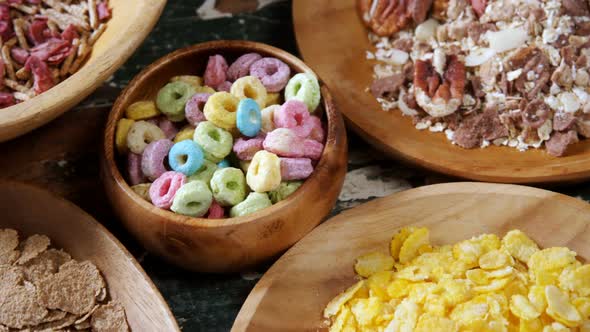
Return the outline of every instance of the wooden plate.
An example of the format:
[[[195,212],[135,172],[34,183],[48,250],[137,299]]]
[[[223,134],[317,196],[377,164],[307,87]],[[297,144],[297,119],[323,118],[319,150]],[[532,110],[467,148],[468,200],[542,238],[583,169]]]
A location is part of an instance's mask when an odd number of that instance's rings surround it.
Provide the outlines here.
[[[312,331],[325,330],[325,323],[322,317],[323,308],[330,300],[355,282],[353,266],[356,257],[364,253],[377,250],[388,252],[388,243],[398,228],[408,225],[425,225],[431,230],[431,242],[435,244],[449,244],[486,232],[502,235],[512,229],[519,229],[525,232],[543,247],[554,246],[566,246],[577,252],[582,259],[590,259],[590,205],[580,200],[552,192],[522,186],[473,183],[453,183],[418,188],[373,201],[345,212],[319,226],[278,260],[258,283],[247,299],[234,324],[233,331]]]
[[[79,103],[101,85],[127,60],[140,45],[156,23],[164,7],[166,0],[109,0],[109,5],[112,9],[112,18],[108,21],[106,30],[93,47],[92,54],[81,69],[66,80],[44,93],[30,100],[8,108],[0,109],[0,142],[5,141],[26,133],[54,119]]]
[[[128,323],[133,331],[180,331],[170,310],[157,289],[138,263],[119,241],[100,224],[79,208],[67,201],[57,197],[46,191],[27,185],[11,182],[0,181],[0,216],[0,228],[13,228],[25,235],[44,234],[51,238],[53,246],[62,248],[77,260],[90,260],[98,267],[107,283],[110,296],[125,306]]]
[[[482,181],[514,183],[545,183],[580,180],[590,178],[590,139],[572,146],[565,157],[557,158],[549,156],[544,150],[530,150],[524,153],[512,148],[502,147],[491,147],[484,149],[466,150],[451,144],[442,133],[433,133],[415,129],[409,117],[403,117],[399,111],[385,112],[370,94],[364,91],[372,81],[372,66],[365,58],[365,51],[371,48],[365,29],[356,12],[355,0],[299,0],[293,2],[294,27],[300,51],[304,59],[322,78],[331,88],[338,106],[352,128],[361,136],[377,148],[392,156],[397,157],[429,169],[455,176]]]

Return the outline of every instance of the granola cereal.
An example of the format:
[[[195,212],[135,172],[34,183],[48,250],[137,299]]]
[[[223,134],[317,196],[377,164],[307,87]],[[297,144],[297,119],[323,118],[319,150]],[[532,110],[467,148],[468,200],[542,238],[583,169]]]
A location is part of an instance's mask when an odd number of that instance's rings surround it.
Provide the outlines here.
[[[561,156],[567,153],[568,146],[590,136],[590,76],[588,65],[590,54],[590,7],[586,0],[439,0],[431,1],[409,0],[358,0],[358,7],[362,19],[370,30],[369,38],[376,50],[367,51],[367,59],[374,63],[374,81],[369,89],[385,110],[399,109],[404,115],[411,116],[417,129],[444,133],[452,143],[465,148],[482,148],[492,145],[512,147],[524,151],[530,148],[544,148],[550,155]]]
[[[112,16],[106,0],[2,0],[0,4],[0,108],[5,108],[30,99],[46,91],[76,72],[90,55],[92,47],[106,28],[106,21]]]

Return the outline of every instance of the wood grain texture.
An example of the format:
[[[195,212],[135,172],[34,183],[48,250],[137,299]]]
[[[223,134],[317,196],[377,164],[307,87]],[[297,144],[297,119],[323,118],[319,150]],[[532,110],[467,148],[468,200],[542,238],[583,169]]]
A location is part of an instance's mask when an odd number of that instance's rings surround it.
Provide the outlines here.
[[[232,331],[314,331],[327,330],[322,314],[325,305],[335,296],[353,284],[356,279],[353,267],[356,258],[364,253],[378,250],[387,253],[390,239],[399,228],[409,225],[427,226],[430,230],[431,242],[438,245],[449,244],[483,233],[495,233],[502,237],[510,229],[520,229],[538,242],[541,247],[566,246],[577,252],[580,257],[586,260],[590,257],[590,205],[582,201],[556,193],[533,188],[509,185],[471,183],[455,183],[422,187],[379,199],[342,213],[318,227],[290,250],[263,276],[246,301],[235,322]]]
[[[54,119],[76,105],[89,95],[117,70],[134,52],[155,25],[164,7],[166,0],[110,0],[109,5],[112,9],[112,19],[108,20],[107,28],[94,46],[91,55],[85,64],[78,72],[48,91],[30,100],[5,109],[0,109],[0,142],[8,140],[28,132]]]
[[[578,181],[590,178],[590,139],[571,146],[566,156],[559,158],[550,156],[543,150],[530,150],[522,153],[513,148],[492,146],[485,149],[466,150],[451,144],[443,134],[416,130],[409,117],[403,117],[399,111],[384,112],[371,94],[365,91],[372,81],[372,64],[366,60],[366,50],[372,49],[367,37],[367,32],[357,14],[354,0],[298,0],[293,2],[294,25],[299,49],[306,62],[313,67],[332,89],[335,99],[349,126],[370,143],[390,156],[396,157],[428,169],[454,176],[482,181],[512,183],[552,183],[564,181]]]
[[[263,44],[244,41],[218,41],[200,44],[179,50],[164,57],[148,67],[133,80],[116,102],[107,122],[101,165],[101,173],[107,194],[116,212],[128,230],[150,251],[177,265],[196,271],[213,272],[226,272],[242,270],[272,258],[288,248],[319,224],[330,212],[342,187],[347,166],[347,149],[346,134],[342,118],[335,106],[327,88],[321,81],[323,113],[327,121],[327,136],[323,154],[314,172],[296,192],[287,199],[256,213],[242,217],[217,220],[187,217],[156,208],[133,192],[121,175],[115,159],[114,136],[117,121],[122,117],[127,106],[136,101],[154,98],[160,88],[174,76],[184,74],[198,74],[203,72],[209,55],[220,54],[231,60],[244,53],[254,52],[278,58],[289,65],[294,72],[311,72],[310,68],[297,58],[279,49]]]
[[[0,228],[13,228],[25,235],[42,234],[49,236],[55,247],[62,248],[77,260],[90,260],[98,267],[107,283],[111,298],[122,303],[125,308],[128,322],[133,331],[180,331],[170,310],[157,289],[134,258],[113,235],[91,217],[73,204],[35,187],[15,182],[0,181],[0,189],[3,193],[0,197]]]

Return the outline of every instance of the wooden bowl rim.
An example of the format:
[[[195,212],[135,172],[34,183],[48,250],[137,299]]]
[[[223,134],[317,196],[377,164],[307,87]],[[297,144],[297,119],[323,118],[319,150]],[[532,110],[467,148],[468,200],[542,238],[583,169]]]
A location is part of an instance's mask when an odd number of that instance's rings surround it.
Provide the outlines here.
[[[152,30],[164,10],[167,0],[149,0],[149,4],[142,7],[142,14],[137,16],[138,19],[130,23],[128,29],[138,31],[130,36],[122,33],[116,41],[124,39],[130,41],[129,48],[125,48],[114,46],[105,51],[92,62],[107,69],[102,71],[93,70],[88,64],[88,58],[82,67],[75,73],[59,83],[49,90],[31,99],[0,110],[0,142],[22,135],[56,118],[84,99],[98,88],[109,77],[130,58]],[[28,120],[35,123],[30,126],[26,126],[24,130],[12,128]],[[80,91],[80,94],[70,94],[72,90]],[[5,129],[9,133],[4,133]]]
[[[75,211],[80,215],[85,216],[78,222],[90,224],[88,225],[97,229],[111,242],[117,247],[126,258],[128,263],[132,264],[143,277],[155,295],[164,306],[167,313],[173,320],[176,330],[174,331],[180,331],[174,315],[165,299],[163,297],[159,290],[136,259],[118,239],[104,226],[88,213],[70,201],[52,192],[34,185],[13,180],[7,179],[0,179],[0,187],[7,186],[12,186],[19,187],[28,191],[33,191],[51,198],[53,200],[58,201],[70,209]]]
[[[229,227],[256,221],[266,216],[278,213],[285,206],[297,200],[305,193],[305,189],[310,182],[317,181],[322,171],[322,167],[327,161],[329,147],[336,145],[338,128],[343,122],[338,120],[341,116],[326,85],[316,73],[299,58],[285,51],[270,45],[257,42],[241,40],[216,40],[197,44],[179,49],[160,58],[142,70],[129,84],[118,97],[109,115],[103,141],[103,149],[106,165],[109,169],[111,177],[102,181],[113,181],[125,193],[128,198],[141,207],[148,213],[154,214],[171,222],[183,225],[211,228]],[[243,49],[248,51],[257,52],[278,58],[285,62],[292,67],[298,67],[304,70],[296,72],[308,72],[313,74],[317,77],[320,84],[322,96],[322,103],[327,121],[327,129],[324,149],[320,159],[313,172],[294,193],[286,199],[266,208],[245,216],[219,219],[198,218],[180,215],[167,210],[160,209],[146,201],[133,191],[123,177],[115,161],[114,152],[114,140],[116,125],[124,111],[123,106],[127,94],[137,86],[142,81],[148,78],[150,72],[156,68],[164,66],[174,61],[177,57],[189,56],[189,54],[216,50],[221,53],[228,49]]]

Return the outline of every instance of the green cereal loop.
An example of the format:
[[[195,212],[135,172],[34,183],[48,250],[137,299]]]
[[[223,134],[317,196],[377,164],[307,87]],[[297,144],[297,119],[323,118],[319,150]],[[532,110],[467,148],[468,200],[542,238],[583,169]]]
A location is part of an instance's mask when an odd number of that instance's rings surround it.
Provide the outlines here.
[[[291,182],[282,182],[279,187],[279,188],[268,193],[272,203],[274,204],[285,199],[297,190],[301,186],[303,182],[299,181],[295,181]]]
[[[149,195],[149,190],[151,186],[151,183],[143,183],[141,184],[135,185],[131,187],[131,189],[145,200],[151,203],[151,199]]]
[[[176,192],[171,209],[172,211],[179,214],[195,217],[201,217],[207,213],[211,204],[212,204],[213,198],[212,194],[207,185],[201,181],[194,181],[185,184]]]
[[[194,141],[200,145],[204,152],[205,158],[213,162],[218,163],[231,153],[233,145],[233,137],[229,132],[221,128],[217,127],[209,121],[199,122],[194,134]]]
[[[243,172],[239,169],[231,167],[218,169],[213,176],[210,182],[210,186],[212,190],[216,202],[223,206],[233,206],[245,200],[246,194],[246,180]]]
[[[202,166],[197,172],[192,175],[187,177],[187,182],[197,181],[201,181],[207,184],[209,184],[214,174],[217,169],[217,164],[206,159],[205,159]]]
[[[321,97],[320,87],[317,79],[312,73],[299,73],[292,77],[289,81],[285,89],[285,100],[295,99],[304,102],[307,106],[310,113],[313,113],[319,105]]]
[[[187,102],[196,92],[196,88],[187,83],[180,81],[175,81],[167,84],[159,90],[156,101],[158,109],[167,116],[170,121],[177,122],[184,120],[185,116],[185,106]]]
[[[257,211],[271,206],[272,204],[267,194],[265,193],[261,193],[251,192],[245,200],[231,208],[230,213],[230,217],[237,217],[247,215],[253,213]]]
[[[240,160],[239,163],[241,169],[246,173],[248,172],[248,169],[251,163],[251,161],[246,161]]]

